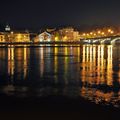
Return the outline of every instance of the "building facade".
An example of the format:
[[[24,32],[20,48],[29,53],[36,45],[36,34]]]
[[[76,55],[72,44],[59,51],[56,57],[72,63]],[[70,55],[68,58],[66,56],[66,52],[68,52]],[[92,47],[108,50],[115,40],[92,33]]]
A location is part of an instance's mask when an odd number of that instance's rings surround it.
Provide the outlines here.
[[[0,42],[5,42],[5,37],[4,33],[0,33]]]
[[[34,42],[51,42],[52,40],[52,35],[51,34],[47,32],[44,32],[40,34],[34,38]]]
[[[30,34],[25,32],[8,32],[4,33],[5,35],[5,41],[8,42],[30,42]]]
[[[74,30],[74,28],[70,27],[66,28],[64,28],[57,31],[56,32],[54,35],[54,40],[57,41],[62,41],[69,42],[76,41],[80,40],[80,37],[79,32]]]
[[[12,37],[14,42],[30,42],[30,34],[28,33],[11,33],[11,37]]]

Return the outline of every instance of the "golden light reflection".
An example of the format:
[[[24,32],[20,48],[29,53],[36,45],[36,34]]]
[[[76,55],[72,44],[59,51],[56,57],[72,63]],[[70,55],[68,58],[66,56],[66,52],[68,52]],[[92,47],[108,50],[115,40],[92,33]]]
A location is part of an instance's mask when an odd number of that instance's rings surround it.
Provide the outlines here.
[[[6,58],[6,51],[8,51],[3,49],[5,48],[2,49],[1,47],[0,54],[0,74],[3,72],[5,68],[4,65],[5,64],[4,61],[6,61],[7,56]]]
[[[113,64],[112,57],[113,59],[112,54],[113,56],[112,47],[113,46],[110,46],[112,45],[108,46],[108,50],[107,53],[108,51],[107,55],[108,53],[107,64],[107,85],[111,86],[112,84],[113,86],[113,79],[112,74],[113,70],[112,72]]]
[[[1,69],[3,68],[2,64],[3,62],[2,61],[6,60],[7,62],[6,67],[7,65],[7,70],[5,69],[8,73],[10,77],[10,80],[19,79],[26,79],[28,74],[29,70],[36,72],[35,75],[39,75],[36,77],[41,78],[45,76],[43,75],[49,75],[51,81],[54,80],[55,84],[59,83],[60,81],[63,86],[64,86],[63,90],[66,96],[70,90],[74,93],[74,89],[73,91],[69,89],[69,85],[75,86],[75,89],[79,90],[80,92],[76,93],[90,100],[95,102],[97,104],[102,101],[107,102],[111,102],[113,99],[113,103],[116,96],[120,96],[120,92],[112,90],[115,88],[117,89],[115,82],[117,81],[118,88],[120,83],[118,83],[120,76],[120,63],[119,48],[117,48],[111,45],[80,45],[82,46],[73,47],[69,46],[61,47],[56,46],[54,47],[42,47],[35,49],[31,49],[33,55],[32,58],[33,58],[38,62],[37,65],[39,65],[31,68],[35,68],[35,71],[28,66],[32,60],[32,63],[34,60],[28,57],[31,57],[30,50],[29,48],[22,48],[12,47],[14,46],[9,47],[3,51],[1,49],[0,54],[0,65]],[[14,86],[8,86],[3,90],[7,93],[8,90],[12,91],[14,90]],[[116,99],[120,101],[120,97]],[[35,64],[32,65],[36,65],[36,62]],[[56,90],[57,92],[57,87]]]
[[[28,57],[27,54],[28,56],[29,52],[26,47],[21,49],[17,48],[15,48],[11,46],[11,47],[8,48],[8,74],[9,74],[11,78],[9,79],[13,80],[14,79],[15,71],[16,69],[16,72],[20,73],[18,74],[20,78],[23,76],[25,80],[27,73],[27,71],[28,67],[27,69],[28,65],[27,67],[28,61],[27,62]],[[19,64],[15,64],[15,59],[18,63]]]
[[[86,60],[86,46],[84,44],[83,49],[83,54],[82,67],[81,65],[82,69],[82,73],[81,71],[82,77],[82,81],[85,82],[86,81],[86,77],[85,74],[86,76],[85,70],[86,72],[86,62],[85,64]]]
[[[54,67],[55,79],[55,83],[58,83],[58,78],[56,74],[58,73],[58,48],[57,45],[54,49],[54,55],[55,53],[54,62]]]
[[[44,48],[42,46],[40,49],[40,75],[43,76],[44,70]]]
[[[65,75],[65,79],[64,77],[66,86],[68,83],[68,79],[66,79],[66,77],[68,73],[68,56],[67,58],[68,54],[68,47],[65,47],[64,49],[65,53],[64,51],[65,58],[63,59],[65,59],[64,64],[65,64],[64,67],[65,73],[64,72]]]
[[[80,47],[78,47],[77,50],[78,62],[80,62],[80,54],[81,50],[80,52]]]
[[[87,61],[85,62],[89,62],[89,47],[87,47],[86,50],[86,59]]]
[[[26,78],[27,72],[27,48],[25,46],[24,51],[24,65],[23,63],[24,69],[23,68],[24,73],[23,71],[24,75],[24,80]]]
[[[14,47],[10,47],[12,48],[8,48],[8,74],[9,74],[11,78],[9,78],[13,81],[14,70],[15,68],[14,53]]]
[[[113,64],[112,66],[112,46],[107,46],[107,47],[103,45],[97,46],[98,45],[94,46],[84,45],[83,48],[83,52],[82,69],[82,73],[81,71],[82,77],[82,81],[84,82],[86,81],[91,84],[97,83],[95,84],[106,84],[107,81],[107,85],[112,85],[112,81],[111,81],[113,77],[112,74],[112,70],[113,72],[112,68]],[[107,63],[106,65],[106,61],[107,59]],[[107,54],[106,52],[107,49]]]
[[[89,88],[83,87],[82,87],[80,91],[81,91],[80,95],[87,99],[89,99],[91,101],[96,103],[97,104],[98,104],[104,101],[105,102],[110,103],[112,98],[113,98],[114,94],[115,93],[111,92],[105,93],[101,91],[96,89],[97,90],[93,89],[95,90]]]

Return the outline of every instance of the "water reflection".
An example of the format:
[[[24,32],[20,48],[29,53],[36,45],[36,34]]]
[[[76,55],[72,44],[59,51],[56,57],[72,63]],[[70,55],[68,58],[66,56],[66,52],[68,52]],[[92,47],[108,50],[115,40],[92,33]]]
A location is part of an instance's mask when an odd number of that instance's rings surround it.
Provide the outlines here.
[[[120,94],[119,85],[120,87],[120,46],[104,45],[94,45],[72,46],[57,46],[52,47],[51,46],[47,47],[43,46],[37,47],[19,47],[11,46],[7,48],[0,48],[0,83],[1,87],[0,88],[0,92],[8,95],[25,96],[36,96],[59,95],[64,95],[73,97],[77,96],[81,96],[85,98],[98,104],[102,103],[107,104],[112,104],[115,106],[119,106]]]

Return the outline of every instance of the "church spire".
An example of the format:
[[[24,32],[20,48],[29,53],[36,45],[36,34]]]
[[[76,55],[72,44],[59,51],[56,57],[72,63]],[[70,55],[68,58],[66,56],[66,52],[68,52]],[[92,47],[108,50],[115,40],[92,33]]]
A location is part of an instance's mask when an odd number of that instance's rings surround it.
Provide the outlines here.
[[[6,33],[7,32],[10,32],[11,30],[10,26],[7,24],[5,28]]]

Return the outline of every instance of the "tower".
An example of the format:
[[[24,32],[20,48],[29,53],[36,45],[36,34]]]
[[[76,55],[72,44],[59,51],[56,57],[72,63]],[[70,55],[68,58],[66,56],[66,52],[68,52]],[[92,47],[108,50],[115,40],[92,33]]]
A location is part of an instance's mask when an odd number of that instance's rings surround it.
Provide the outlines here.
[[[6,25],[5,30],[6,32],[10,32],[11,29],[9,25]]]

